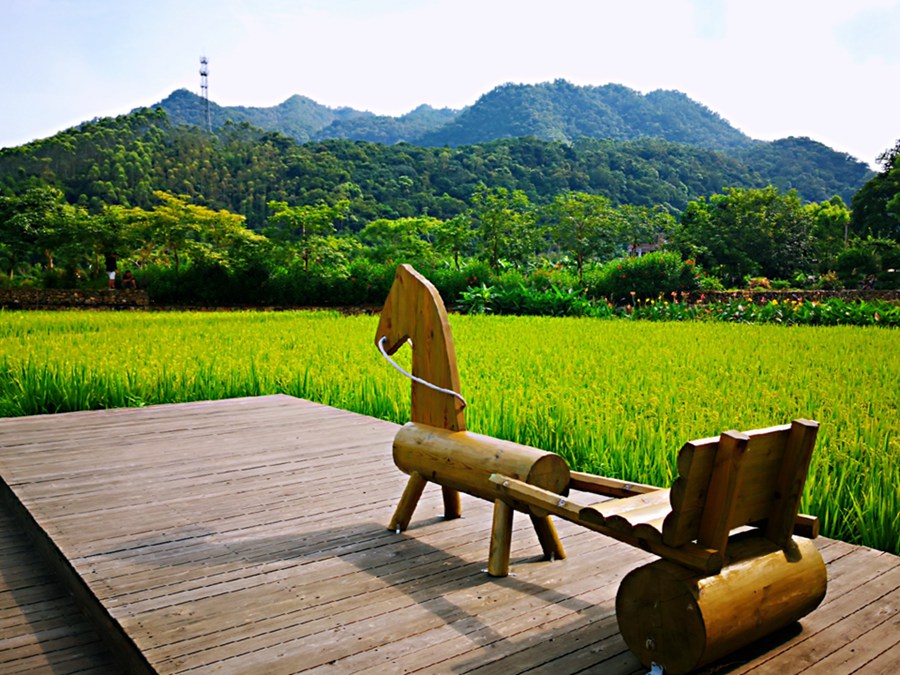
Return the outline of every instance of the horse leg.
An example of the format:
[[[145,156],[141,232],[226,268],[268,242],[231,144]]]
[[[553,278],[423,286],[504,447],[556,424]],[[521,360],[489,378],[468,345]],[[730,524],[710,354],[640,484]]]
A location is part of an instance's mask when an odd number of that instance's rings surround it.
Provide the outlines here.
[[[493,519],[490,542],[489,556],[487,572],[491,577],[508,577],[510,556],[512,528],[514,511],[512,507],[501,499],[497,499],[494,504]]]
[[[540,517],[532,515],[530,517],[536,532],[543,551],[545,560],[555,560],[564,559],[566,555],[555,528],[549,516]]]
[[[406,530],[427,482],[418,472],[412,472],[408,482],[389,525],[388,529],[398,532]]]
[[[444,519],[452,519],[461,517],[461,506],[459,492],[454,489],[446,487],[442,487],[442,492],[444,507]]]

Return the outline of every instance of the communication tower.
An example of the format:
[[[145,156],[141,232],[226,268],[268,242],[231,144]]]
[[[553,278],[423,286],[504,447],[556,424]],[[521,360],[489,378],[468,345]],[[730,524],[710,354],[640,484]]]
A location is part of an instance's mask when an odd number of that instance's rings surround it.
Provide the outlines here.
[[[206,120],[208,131],[212,132],[210,106],[208,92],[208,60],[206,56],[201,56],[200,59],[201,91],[201,95],[204,101]]]

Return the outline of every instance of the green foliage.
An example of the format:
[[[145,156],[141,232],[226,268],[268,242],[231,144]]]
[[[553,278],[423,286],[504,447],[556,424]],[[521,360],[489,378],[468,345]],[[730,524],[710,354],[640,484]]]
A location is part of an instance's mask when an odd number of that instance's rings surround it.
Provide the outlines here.
[[[473,286],[468,288],[461,293],[459,305],[462,310],[469,314],[484,314],[492,311],[492,304],[496,297],[496,290],[492,287],[483,283],[478,286]]]
[[[434,262],[435,252],[428,240],[440,221],[427,217],[413,217],[415,218],[378,219],[368,224],[359,234],[359,238],[367,247],[367,256],[380,263],[405,262],[420,266],[424,263],[430,266]]]
[[[837,257],[846,246],[849,238],[849,227],[851,219],[851,214],[845,203],[839,196],[834,196],[829,201],[818,204],[811,204],[807,208],[812,214],[813,224],[811,233],[813,240],[813,252],[817,259],[819,268],[826,271],[833,269]]]
[[[718,321],[735,323],[828,326],[865,326],[900,327],[900,304],[883,301],[869,301],[851,302],[838,298],[831,298],[824,301],[816,301],[804,299],[773,300],[756,303],[740,296],[724,302],[717,302],[693,304],[673,295],[670,300],[658,299],[636,300],[635,305],[620,313],[620,317],[635,320],[662,321]]]
[[[888,150],[879,157],[882,167],[882,171],[866,183],[853,197],[851,226],[852,232],[861,238],[869,237],[890,239],[900,242],[900,160],[900,140],[893,148]]]
[[[877,239],[871,238],[855,241],[853,245],[843,250],[837,257],[834,268],[846,288],[866,287],[871,288],[896,288],[900,282],[900,277],[895,270],[900,269],[900,242],[887,239]]]
[[[503,187],[490,189],[482,184],[477,187],[472,197],[472,215],[479,244],[479,254],[490,266],[494,272],[500,268],[501,259],[518,267],[535,254],[539,245],[541,233],[536,224],[535,213],[526,194],[520,190],[510,191]]]
[[[606,259],[610,257],[618,243],[622,220],[608,198],[584,193],[570,192],[557,196],[547,210],[547,219],[549,223],[549,234],[555,244],[560,250],[574,258],[579,282],[581,284],[585,264],[600,258]],[[642,241],[638,238],[632,241]]]
[[[674,293],[680,296],[698,289],[700,275],[694,260],[683,261],[680,255],[674,252],[654,252],[641,257],[617,259],[591,271],[586,276],[586,285],[589,296],[596,298],[605,298],[615,304],[634,304],[637,300],[657,298],[663,296],[667,297]]]
[[[338,228],[356,231],[377,218],[432,216],[445,221],[464,213],[478,185],[524,192],[532,203],[544,205],[568,190],[607,197],[614,205],[659,206],[669,212],[681,211],[689,202],[721,190],[723,186],[762,187],[767,181],[742,161],[721,152],[653,138],[620,141],[580,138],[571,143],[530,138],[506,138],[466,147],[422,147],[401,143],[393,147],[344,139],[298,145],[293,139],[243,123],[225,123],[214,136],[197,127],[179,126],[160,109],[92,122],[19,148],[0,150],[0,194],[20,195],[32,187],[50,186],[61,190],[67,203],[79,205],[96,215],[108,206],[151,208],[155,205],[154,190],[189,197],[192,203],[245,216],[248,227],[258,231],[268,224],[270,202],[281,202],[296,207],[349,202],[349,211]],[[853,192],[862,182],[850,175],[835,193]],[[800,195],[810,198],[799,184]]]
[[[774,186],[761,189],[731,188],[706,200],[695,201],[689,204],[672,236],[673,243],[685,256],[692,257],[706,269],[731,284],[737,284],[746,276],[764,276],[772,278],[788,278],[811,269],[813,214],[803,206],[797,194],[792,191],[783,195]]]
[[[757,142],[736,154],[754,172],[765,177],[767,183],[784,193],[795,190],[807,201],[824,202],[836,195],[848,204],[855,193],[873,174],[866,164],[846,154],[837,152],[820,143],[808,138],[790,137],[770,142]]]

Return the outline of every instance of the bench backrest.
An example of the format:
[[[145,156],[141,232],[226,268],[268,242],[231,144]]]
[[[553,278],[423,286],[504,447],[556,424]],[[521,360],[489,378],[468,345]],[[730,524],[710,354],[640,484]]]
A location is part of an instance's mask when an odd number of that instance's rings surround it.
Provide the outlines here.
[[[785,547],[791,537],[819,426],[816,421],[796,420],[790,424],[742,433],[729,430],[718,437],[689,442],[680,451],[677,462],[679,475],[670,491],[671,513],[666,517],[663,527],[663,542],[671,546],[680,546],[693,541],[706,548],[724,552],[732,529],[746,525],[754,525],[761,528],[766,537],[781,547]]]

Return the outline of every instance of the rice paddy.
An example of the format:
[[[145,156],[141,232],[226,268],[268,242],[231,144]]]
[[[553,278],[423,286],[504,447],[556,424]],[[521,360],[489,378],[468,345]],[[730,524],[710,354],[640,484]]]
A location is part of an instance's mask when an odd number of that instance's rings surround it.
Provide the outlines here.
[[[824,535],[897,553],[900,542],[900,331],[882,328],[631,322],[531,317],[455,316],[451,317],[469,429],[558,452],[575,468],[615,477],[669,486],[677,452],[683,442],[732,429],[747,429],[783,423],[803,416],[822,424],[801,510],[819,516]],[[282,393],[402,423],[409,416],[409,383],[383,361],[372,343],[378,317],[321,312],[248,313],[0,312],[0,417]],[[403,348],[396,358],[408,366],[409,350]]]

